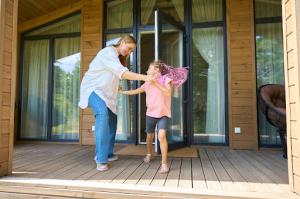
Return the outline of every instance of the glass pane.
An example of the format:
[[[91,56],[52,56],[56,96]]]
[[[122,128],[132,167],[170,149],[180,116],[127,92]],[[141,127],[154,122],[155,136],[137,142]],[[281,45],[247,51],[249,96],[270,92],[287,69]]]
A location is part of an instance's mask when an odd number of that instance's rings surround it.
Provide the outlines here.
[[[182,0],[144,0],[142,1],[141,2],[141,24],[144,25],[153,25],[154,23],[154,11],[157,7],[158,8],[175,19],[175,20],[179,22],[183,22],[184,20],[184,1]]]
[[[281,0],[255,0],[255,16],[256,18],[273,17],[278,17],[282,16],[281,12],[282,14]]]
[[[127,28],[132,27],[133,25],[133,1],[131,0],[115,0],[113,1],[107,2],[107,6],[106,23],[107,26],[106,29]]]
[[[132,136],[133,128],[133,123],[134,121],[133,116],[134,100],[134,96],[122,95],[118,95],[117,116],[118,116],[117,125],[116,140],[121,141],[129,141],[133,139],[133,134]],[[124,35],[128,35],[128,33],[124,34],[107,34],[106,37],[106,45],[110,45],[116,43],[119,39],[120,37]],[[121,80],[120,82],[120,86],[121,86],[123,90],[129,90],[133,87],[132,86],[129,81],[125,80]],[[129,59],[128,58],[128,63],[127,63],[130,69],[133,70],[133,55],[132,53]]]
[[[223,32],[223,28],[204,28],[202,29],[193,29],[193,39],[192,37],[193,45],[193,51],[192,55],[193,61],[193,104],[194,142],[195,144],[204,143],[225,143],[225,88],[224,76],[225,72],[224,59]]]
[[[80,38],[64,38],[62,39],[55,39],[55,53],[53,91],[53,97],[52,120],[52,135],[51,139],[79,140],[79,110],[78,106],[80,77]]]
[[[257,86],[268,84],[284,84],[284,69],[283,50],[282,27],[282,23],[272,23],[268,24],[262,24],[256,25],[256,51],[257,73]],[[261,111],[258,111],[260,144],[280,144],[280,139],[278,130],[274,127],[268,123],[265,117]]]
[[[219,21],[223,21],[223,0],[193,0],[192,3],[192,22],[195,23],[204,22]]]
[[[175,67],[182,66],[183,56],[182,58],[183,52],[182,54],[183,47],[182,36],[180,32],[176,30],[163,30],[161,36],[160,40],[161,50],[161,59],[168,64]],[[183,141],[183,120],[182,113],[183,115],[182,96],[182,88],[177,89],[173,89],[172,100],[172,116],[170,120],[170,128],[167,133],[168,139],[168,143]],[[140,37],[139,58],[140,62],[139,65],[140,67],[139,72],[145,75],[148,68],[149,63],[154,60],[154,56],[155,50],[154,44],[155,36],[153,31],[145,31],[140,33]],[[146,98],[144,93],[139,96],[140,101],[139,108],[139,123],[140,129],[139,134],[140,142],[146,142],[146,135],[145,131],[146,125],[145,117],[146,113]]]
[[[48,75],[49,53],[49,40],[39,40],[37,41],[25,41],[24,52],[24,61],[22,79],[22,90],[21,121],[21,133],[20,131],[21,138],[46,139],[47,137],[47,127],[48,119],[47,115],[48,97]]]
[[[182,32],[178,30],[163,30],[160,38],[161,54],[161,59],[166,63],[174,67],[183,67],[183,40],[182,42],[183,37]],[[172,105],[171,103],[172,116],[170,120],[170,124],[169,131],[167,131],[167,135],[168,143],[170,144],[175,142],[179,142],[184,140],[183,133],[183,112],[184,114],[183,105],[183,88],[182,85],[179,89],[173,88],[172,91]]]
[[[81,28],[81,15],[79,14],[76,15],[63,20],[47,26],[33,31],[27,34],[26,35],[26,36],[45,35],[53,34],[70,33],[79,32],[81,31],[80,26]]]
[[[139,65],[138,63],[139,69],[139,73],[144,74],[146,74],[146,72],[148,68],[149,63],[154,60],[155,54],[154,56],[155,51],[154,46],[154,40],[155,38],[154,31],[142,31],[144,32],[140,32],[140,39],[138,52],[139,56]],[[146,98],[145,93],[143,93],[139,95],[139,108],[140,106],[138,118],[139,118],[139,142],[146,142],[146,135],[145,131],[146,127],[146,116],[145,118],[146,112]]]

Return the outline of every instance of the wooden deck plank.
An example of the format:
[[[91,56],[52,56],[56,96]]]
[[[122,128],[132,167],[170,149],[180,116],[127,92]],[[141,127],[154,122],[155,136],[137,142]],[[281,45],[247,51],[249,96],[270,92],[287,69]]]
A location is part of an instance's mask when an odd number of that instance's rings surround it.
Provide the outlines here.
[[[283,181],[285,179],[282,179],[278,176],[276,171],[268,168],[262,163],[258,161],[254,158],[248,154],[244,151],[241,151],[239,154],[246,159],[251,159],[251,164],[255,167],[260,171],[270,178],[278,187],[278,192],[283,193],[287,191],[288,189],[288,183],[287,183]]]
[[[206,151],[207,150],[199,149],[199,153],[201,161],[203,168],[205,178],[208,189],[212,189],[221,190],[222,188],[218,178],[208,157]]]
[[[133,173],[128,177],[124,183],[125,184],[137,184],[140,179],[144,174],[147,170],[149,168],[150,164],[142,162],[142,164],[140,164],[140,166],[136,169],[134,173]]]
[[[134,160],[134,158],[130,157],[122,157],[121,159],[115,162],[113,162],[111,167],[109,171],[105,172],[101,172],[97,171],[97,174],[96,174],[90,178],[89,177],[89,181],[100,182],[105,183],[109,183],[114,179],[122,172],[128,168],[132,163]]]
[[[223,167],[217,158],[212,150],[206,150],[208,157],[209,158],[212,165],[220,183],[223,190],[230,190],[234,187],[235,187],[231,178],[228,174],[226,170]]]
[[[192,188],[192,181],[191,160],[190,158],[182,158],[182,161],[180,174],[179,183],[178,187],[185,188]]]
[[[230,161],[224,156],[220,150],[225,150],[223,149],[212,149],[212,150],[215,154],[215,155],[220,161],[220,162],[229,175],[233,182],[236,186],[235,188],[238,190],[243,191],[255,191],[253,188],[252,190],[250,185],[249,187],[248,184],[245,178],[243,178],[243,177]]]
[[[150,165],[147,170],[140,179],[137,184],[140,185],[150,185],[153,179],[158,171],[159,167],[160,167],[160,163],[161,161],[157,158],[154,159],[149,163]]]
[[[283,171],[288,172],[287,166],[287,162],[284,158],[283,159],[281,154],[278,154],[281,160],[280,160],[276,158],[272,155],[271,156],[272,151],[260,151],[256,153],[255,154],[255,155],[260,157],[264,159],[268,162],[276,167],[278,167],[282,169]]]
[[[203,166],[202,168],[201,162],[199,158],[192,158],[192,170],[193,188],[198,189],[207,189],[206,181],[204,175]]]
[[[180,177],[181,167],[182,159],[180,158],[173,158],[173,159],[170,165],[170,169],[168,174],[166,177],[166,174],[159,174],[159,172],[156,174],[161,177],[161,180],[158,180],[158,178],[156,178],[156,181],[152,182],[152,185],[156,185],[158,184],[161,186],[163,180],[166,179],[164,183],[164,186],[169,187],[178,187],[179,177]]]
[[[94,153],[94,146],[59,145],[49,144],[23,144],[15,148],[16,156],[14,160],[15,164],[15,175],[4,179],[20,180],[26,180],[25,184],[18,182],[22,187],[27,187],[32,183],[27,180],[33,178],[38,179],[33,186],[40,187],[50,190],[56,187],[57,191],[63,187],[67,189],[72,189],[68,185],[38,184],[40,179],[44,182],[54,182],[62,183],[62,179],[66,183],[77,184],[76,191],[87,193],[86,190],[90,189],[99,190],[88,186],[98,186],[102,184],[108,187],[130,187],[135,190],[141,187],[146,187],[157,190],[186,190],[191,193],[195,192],[224,193],[243,193],[250,196],[256,195],[261,197],[265,194],[283,198],[289,193],[287,181],[288,178],[286,165],[281,157],[280,151],[270,151],[270,156],[268,150],[259,151],[237,150],[233,151],[225,148],[220,148],[216,147],[212,148],[199,149],[200,158],[175,158],[169,159],[170,172],[167,174],[159,174],[158,172],[160,165],[160,157],[156,157],[148,164],[143,163],[142,157],[138,156],[120,156],[118,161],[110,163],[110,169],[105,172],[100,172],[96,170],[96,165],[93,159]],[[0,189],[0,191],[10,190],[6,184],[7,189]],[[88,196],[94,197],[91,191]],[[0,184],[4,182],[3,179],[0,179]]]
[[[128,168],[124,170],[111,181],[111,183],[115,183],[120,184],[124,183],[131,174],[143,163],[142,159],[138,158],[135,158],[132,162],[130,167],[126,167]]]
[[[271,170],[276,173],[276,174],[282,181],[282,183],[288,184],[288,180],[287,171],[284,169],[283,169],[272,162],[271,162],[259,155],[258,154],[258,153],[251,151],[245,151],[246,155],[247,153],[251,159],[255,159],[257,161],[261,163],[270,170]]]
[[[177,167],[174,167],[173,163],[174,159],[172,158],[168,158],[169,168],[170,166],[170,172],[166,174],[162,174],[158,172],[157,171],[150,185],[151,186],[163,187],[164,186],[168,175],[170,175],[171,172],[172,174],[172,170],[175,174],[177,171]],[[177,178],[173,178],[173,180],[178,181],[178,176]]]
[[[250,186],[253,186],[254,189],[258,191],[262,192],[266,191],[271,192],[277,191],[276,188],[270,179],[265,176],[264,174],[257,170],[246,160],[240,157],[237,153],[241,151],[236,151],[232,150],[228,151],[224,150],[225,151],[222,151],[230,160],[237,167],[235,168],[240,169],[240,171],[247,180]]]

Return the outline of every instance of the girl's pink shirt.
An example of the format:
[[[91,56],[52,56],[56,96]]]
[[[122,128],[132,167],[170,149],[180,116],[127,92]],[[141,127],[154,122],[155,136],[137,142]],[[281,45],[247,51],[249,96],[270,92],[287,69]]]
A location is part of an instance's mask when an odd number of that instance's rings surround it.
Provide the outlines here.
[[[144,90],[146,94],[146,104],[147,108],[146,115],[152,117],[156,118],[160,118],[164,116],[171,118],[171,96],[167,96],[158,88],[154,85],[148,82],[145,82],[140,88]],[[169,77],[163,78],[161,77],[157,80],[160,85],[165,86],[172,81]]]

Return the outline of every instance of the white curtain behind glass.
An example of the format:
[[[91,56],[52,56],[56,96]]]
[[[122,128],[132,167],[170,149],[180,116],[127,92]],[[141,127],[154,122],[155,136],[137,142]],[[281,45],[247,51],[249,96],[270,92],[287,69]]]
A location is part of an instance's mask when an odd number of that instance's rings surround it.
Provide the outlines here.
[[[154,6],[156,5],[156,1],[158,0],[144,0],[142,1],[141,2],[141,11],[142,9],[141,16],[141,24],[147,24],[151,16],[154,11]]]
[[[106,17],[107,23],[107,29],[121,28],[125,28],[132,27],[133,23],[132,24],[133,18],[133,5],[132,0],[116,0],[107,3],[107,19]]]
[[[222,28],[207,28],[203,29],[193,29],[193,42],[201,56],[209,65],[207,75],[207,97],[206,118],[205,133],[210,134],[220,134],[224,135],[225,131],[225,104],[224,79],[224,64],[223,41],[223,33]],[[196,86],[202,86],[200,85],[193,85]],[[208,139],[214,139],[212,137]]]
[[[192,17],[193,23],[198,22],[218,21],[222,21],[223,20],[223,16],[222,8],[223,10],[222,1],[224,0],[192,0]]]
[[[42,139],[47,137],[47,124],[48,120],[47,116],[48,96],[48,74],[49,52],[49,44],[48,40],[39,40],[35,41],[26,41],[24,48],[24,63],[22,85],[21,126],[21,131],[20,133],[22,138],[38,138]]]

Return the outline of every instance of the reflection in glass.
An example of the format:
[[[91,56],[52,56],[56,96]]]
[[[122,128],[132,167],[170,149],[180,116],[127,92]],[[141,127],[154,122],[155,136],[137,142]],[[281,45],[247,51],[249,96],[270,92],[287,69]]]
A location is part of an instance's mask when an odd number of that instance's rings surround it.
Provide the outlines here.
[[[256,52],[257,74],[257,86],[268,84],[284,84],[284,74],[283,51],[282,28],[282,23],[271,23],[267,24],[256,24]],[[269,124],[261,111],[258,111],[259,134],[260,138],[260,144],[280,144],[280,139],[278,129]]]
[[[52,120],[52,132],[51,139],[79,140],[79,110],[78,106],[80,77],[80,38],[65,38],[61,39],[55,39],[55,57],[54,68],[53,91],[53,97]]]

